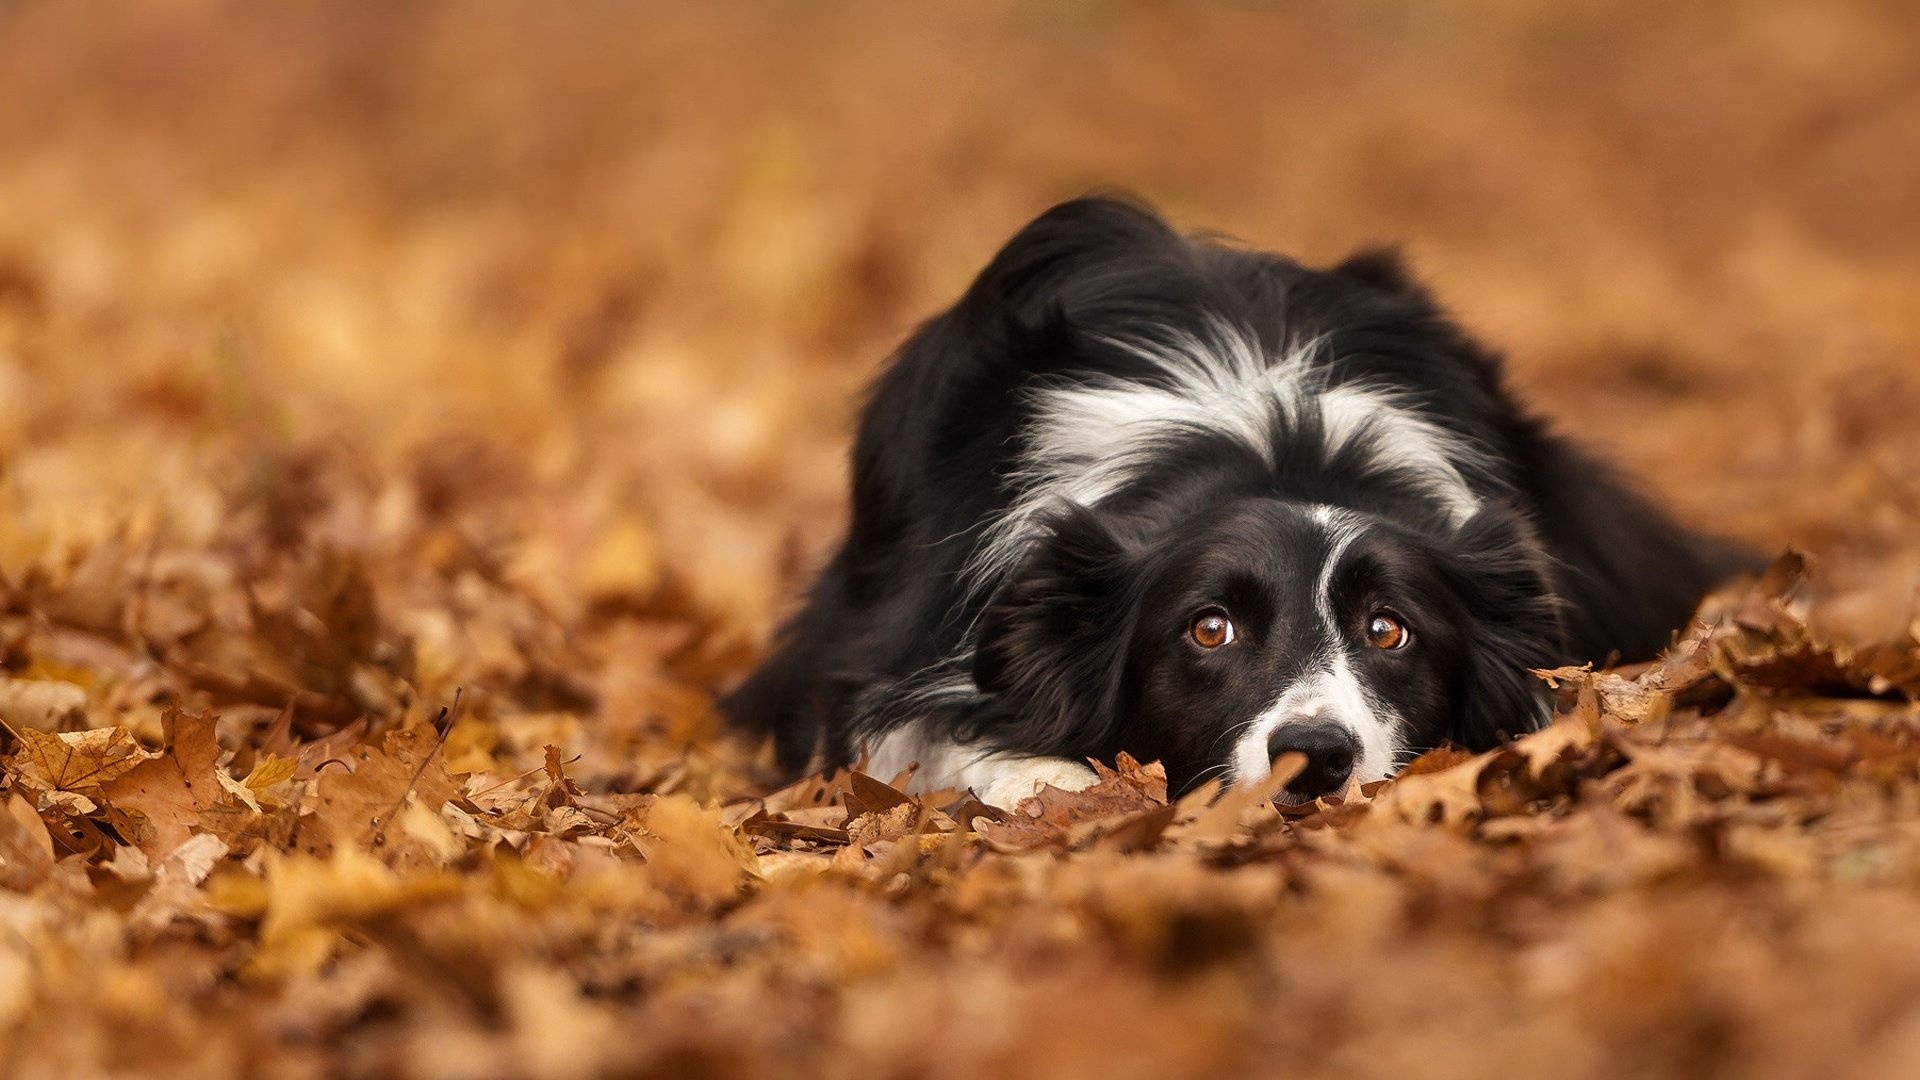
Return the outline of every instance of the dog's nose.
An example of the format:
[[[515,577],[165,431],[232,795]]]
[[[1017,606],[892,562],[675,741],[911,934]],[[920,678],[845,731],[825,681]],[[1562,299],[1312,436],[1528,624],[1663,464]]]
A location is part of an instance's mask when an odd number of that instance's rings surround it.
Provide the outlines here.
[[[1337,792],[1345,787],[1353,770],[1358,750],[1356,737],[1339,723],[1314,720],[1281,725],[1269,739],[1270,760],[1288,752],[1298,752],[1307,759],[1302,772],[1286,785],[1289,792],[1310,798]]]

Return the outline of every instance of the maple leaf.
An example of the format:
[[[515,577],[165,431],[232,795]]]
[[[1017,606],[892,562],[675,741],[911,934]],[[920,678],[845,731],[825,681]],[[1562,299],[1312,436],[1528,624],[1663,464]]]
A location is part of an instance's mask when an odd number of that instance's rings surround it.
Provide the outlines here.
[[[446,768],[436,733],[419,728],[388,733],[381,749],[363,744],[349,749],[337,768],[323,769],[316,779],[315,821],[337,844],[394,845],[394,857],[402,859],[422,854],[421,848],[390,828],[414,801],[435,813],[459,795],[459,784]]]
[[[165,752],[139,762],[103,789],[103,797],[130,825],[129,833],[151,860],[162,860],[188,839],[201,822],[202,815],[218,804],[223,787],[217,779],[219,748],[216,738],[216,719],[209,713],[188,713],[173,707],[164,715]]]
[[[20,747],[5,762],[23,786],[36,793],[43,808],[56,806],[69,813],[92,813],[103,787],[155,756],[141,749],[130,733],[118,726],[52,735],[32,729],[19,730]]]

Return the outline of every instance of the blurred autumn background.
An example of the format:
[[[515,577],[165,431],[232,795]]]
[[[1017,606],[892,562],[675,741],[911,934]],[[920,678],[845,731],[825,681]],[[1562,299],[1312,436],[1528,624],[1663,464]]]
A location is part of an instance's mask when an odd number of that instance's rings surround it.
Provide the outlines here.
[[[1155,4],[164,4],[124,8],[0,1],[0,709],[8,757],[0,840],[0,1052],[10,1075],[1189,1075],[1892,1075],[1920,1068],[1920,662],[1914,650],[1920,521],[1920,16],[1903,2]],[[1007,235],[1053,201],[1113,187],[1138,192],[1178,222],[1324,263],[1368,243],[1395,242],[1476,334],[1505,350],[1524,396],[1699,525],[1818,561],[1808,583],[1787,563],[1647,674],[1566,676],[1566,718],[1544,735],[1303,818],[1244,803],[1167,805],[1149,770],[1125,766],[1098,794],[999,819],[846,776],[767,795],[754,750],[723,738],[710,700],[743,671],[844,518],[844,451],[861,389],[905,331],[952,299]]]

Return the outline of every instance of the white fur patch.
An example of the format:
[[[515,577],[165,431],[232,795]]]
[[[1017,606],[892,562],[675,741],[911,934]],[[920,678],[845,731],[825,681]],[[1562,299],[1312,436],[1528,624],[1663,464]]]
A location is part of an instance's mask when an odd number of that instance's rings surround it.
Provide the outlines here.
[[[1043,787],[1050,786],[1067,791],[1081,791],[1098,781],[1097,774],[1086,764],[1061,758],[1041,757],[1004,757],[993,763],[991,775],[967,785],[983,803],[1012,810],[1021,801],[1037,794]]]
[[[1480,505],[1459,466],[1475,455],[1469,444],[1423,415],[1391,390],[1359,384],[1330,386],[1310,362],[1320,343],[1310,341],[1277,358],[1269,357],[1250,330],[1215,320],[1203,336],[1168,330],[1157,341],[1111,341],[1150,362],[1162,377],[1154,382],[1110,379],[1087,385],[1045,388],[1035,392],[1036,415],[1026,431],[1022,469],[1014,477],[1020,492],[1004,517],[988,530],[971,571],[976,582],[989,583],[1018,561],[1035,535],[1039,516],[1062,503],[1096,506],[1141,474],[1168,437],[1195,431],[1215,432],[1241,442],[1272,464],[1272,427],[1276,413],[1289,424],[1316,409],[1322,418],[1329,453],[1363,437],[1373,437],[1373,468],[1411,476],[1460,523],[1472,515]]]
[[[1009,808],[1037,792],[1042,785],[1049,785],[1066,790],[1080,790],[1097,782],[1097,774],[1084,763],[1056,757],[1022,755],[980,750],[933,733],[925,723],[910,722],[884,733],[868,745],[868,774],[888,781],[917,763],[918,767],[906,785],[910,792],[971,789],[984,803]]]
[[[1324,626],[1337,635],[1337,624],[1332,607],[1332,579],[1347,548],[1359,534],[1360,522],[1351,511],[1323,505],[1312,508],[1312,517],[1328,534],[1328,553],[1317,577],[1315,597],[1316,609]]]
[[[1268,749],[1273,735],[1286,725],[1333,721],[1355,734],[1360,747],[1352,773],[1361,784],[1390,777],[1399,745],[1397,718],[1371,696],[1353,672],[1348,654],[1341,649],[1326,668],[1301,677],[1253,721],[1235,744],[1230,771],[1232,783],[1243,787],[1263,780],[1272,769]]]

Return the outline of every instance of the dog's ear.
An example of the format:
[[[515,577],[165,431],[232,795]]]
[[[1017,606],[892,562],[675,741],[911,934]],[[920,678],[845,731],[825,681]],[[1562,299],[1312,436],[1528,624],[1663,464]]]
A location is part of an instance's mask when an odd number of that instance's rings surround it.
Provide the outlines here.
[[[1375,247],[1357,251],[1332,268],[1331,273],[1382,291],[1413,299],[1431,307],[1431,296],[1408,268],[1404,258],[1397,249],[1390,247]]]
[[[1187,258],[1188,248],[1184,240],[1155,213],[1136,201],[1121,197],[1085,197],[1058,204],[1029,222],[1000,249],[962,298],[961,308],[1015,315],[1027,323],[1040,320],[1065,285],[1099,279],[1101,267],[1138,265],[1144,261]]]
[[[1531,670],[1554,667],[1564,660],[1564,633],[1560,615],[1562,603],[1554,591],[1548,559],[1530,523],[1521,514],[1501,506],[1489,506],[1464,524],[1453,539],[1451,555],[1446,561],[1456,594],[1468,612],[1464,677],[1460,681],[1454,702],[1453,738],[1472,751],[1484,751],[1539,728],[1551,714],[1547,686]]]
[[[1121,540],[1091,512],[1075,507],[1051,516],[1046,534],[993,594],[981,618],[974,660],[974,679],[980,690],[1001,699],[996,714],[1021,717],[1023,750],[1074,755],[1108,740],[1117,724],[1121,673],[1133,615],[1130,558]]]

